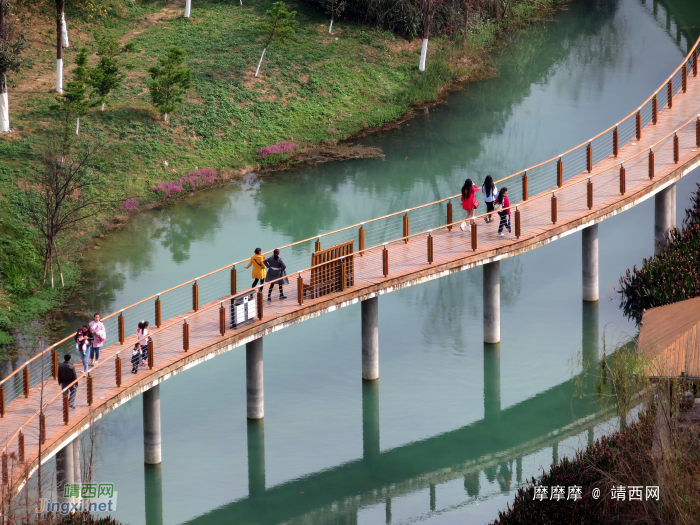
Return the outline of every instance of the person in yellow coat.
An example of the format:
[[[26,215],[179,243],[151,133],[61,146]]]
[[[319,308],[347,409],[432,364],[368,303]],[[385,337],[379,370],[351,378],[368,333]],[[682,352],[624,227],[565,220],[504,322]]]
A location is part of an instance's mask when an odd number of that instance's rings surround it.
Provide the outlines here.
[[[252,276],[254,280],[251,287],[255,287],[259,282],[261,290],[266,276],[266,267],[264,263],[265,259],[261,252],[262,252],[261,248],[256,248],[255,253],[251,258],[248,264],[245,268],[249,268],[253,266],[252,272]]]

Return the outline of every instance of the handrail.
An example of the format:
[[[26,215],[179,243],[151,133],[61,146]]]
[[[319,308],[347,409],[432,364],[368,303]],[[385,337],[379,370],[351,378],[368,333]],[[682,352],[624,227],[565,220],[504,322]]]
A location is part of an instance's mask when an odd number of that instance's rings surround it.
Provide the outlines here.
[[[528,168],[516,172],[494,182],[499,183],[540,167],[556,160],[591,143],[596,139],[607,133],[634,116],[666,86],[673,78],[688,62],[691,57],[698,61],[698,55],[697,51],[700,44],[699,38],[684,59],[660,87],[642,103],[638,110],[634,111],[615,125],[608,128],[595,136],[591,139],[580,144],[559,155]],[[411,211],[423,208],[444,202],[460,196],[460,193],[452,196],[378,217],[314,236],[282,246],[278,249],[283,249],[291,247],[330,235],[392,217]],[[107,320],[118,314],[172,291],[183,287],[196,281],[246,262],[248,258],[229,264],[156,294],[150,296],[117,311],[113,312],[102,318],[102,320]],[[0,381],[0,386],[4,385],[7,380],[16,376],[23,369],[39,358],[44,356],[57,346],[71,339],[75,334],[71,334],[50,346],[24,363],[6,377]],[[508,208],[522,206],[543,196],[546,192],[543,192]],[[621,164],[634,158],[642,152],[619,163]],[[668,136],[651,146],[652,148],[669,137]],[[270,254],[273,250],[268,250],[262,254]],[[553,191],[559,191],[567,185]],[[453,226],[461,221],[448,225]],[[689,123],[685,123],[680,129]],[[486,214],[477,216],[481,217]]]

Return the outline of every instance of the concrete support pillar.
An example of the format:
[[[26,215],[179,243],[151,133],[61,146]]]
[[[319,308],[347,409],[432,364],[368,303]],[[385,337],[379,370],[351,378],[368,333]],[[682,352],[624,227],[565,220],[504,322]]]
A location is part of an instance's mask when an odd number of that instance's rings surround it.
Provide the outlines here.
[[[554,443],[553,446],[552,455],[553,465],[557,465],[559,462],[558,447],[558,443]]]
[[[436,488],[435,484],[430,484],[430,509],[431,511],[435,511],[436,507]]]
[[[61,502],[70,502],[71,498],[63,498],[65,485],[71,484],[75,483],[74,478],[75,467],[74,466],[74,450],[73,443],[67,443],[56,455],[56,482],[58,501]]]
[[[380,433],[378,381],[362,381],[362,418],[363,440],[363,459],[375,465],[378,464],[380,453]]]
[[[479,471],[475,471],[464,475],[464,487],[466,492],[468,496],[473,497],[477,497],[479,494],[480,483],[479,482]]]
[[[599,302],[583,302],[582,317],[582,360],[584,364],[589,370],[588,375],[595,373],[598,367],[594,368],[598,361],[599,349]]]
[[[362,377],[366,380],[374,380],[378,379],[378,297],[374,297],[361,302],[362,344]]]
[[[667,243],[665,236],[670,230],[676,226],[676,185],[675,183],[655,195],[655,211],[654,234],[654,248],[655,254],[658,254]]]
[[[599,300],[599,268],[598,245],[598,223],[585,228],[582,232],[582,290],[583,300],[591,302]]]
[[[385,501],[385,523],[387,524],[391,524],[392,522],[391,498],[392,497],[387,497]]]
[[[145,500],[145,511],[146,525],[163,525],[162,483],[162,473],[160,464],[154,465],[146,464],[144,470]]]
[[[264,396],[263,373],[263,338],[258,338],[246,344],[246,375],[247,397],[247,418],[256,420],[264,418]]]
[[[265,465],[264,434],[264,420],[261,419],[255,420],[250,419],[247,423],[247,441],[248,463],[248,483],[249,497],[252,499],[258,499],[264,496],[266,488]]]
[[[523,472],[522,463],[522,457],[518,457],[516,460],[516,479],[518,484],[522,483],[522,476]]]
[[[76,439],[72,442],[73,450],[73,464],[74,470],[73,483],[80,484],[82,483],[82,479],[81,458],[82,458],[81,451],[81,444],[80,439]]]
[[[146,391],[142,396],[143,402],[143,420],[144,442],[144,460],[146,464],[153,465],[161,464],[161,432],[160,409],[160,399],[159,384]]]
[[[587,433],[588,437],[588,446],[589,448],[593,447],[595,439],[594,438],[594,432],[593,428],[589,428]]]
[[[500,345],[496,344],[490,344],[484,343],[484,374],[483,378],[484,384],[484,419],[489,420],[496,420],[500,418],[501,406],[500,375]]]
[[[483,266],[483,313],[484,335],[484,342],[489,343],[500,343],[500,261],[488,263]]]

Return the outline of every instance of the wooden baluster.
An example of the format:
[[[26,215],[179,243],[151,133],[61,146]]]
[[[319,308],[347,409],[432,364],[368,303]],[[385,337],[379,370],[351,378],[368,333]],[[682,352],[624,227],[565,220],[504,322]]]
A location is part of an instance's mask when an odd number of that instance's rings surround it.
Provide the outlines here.
[[[389,273],[389,266],[388,253],[387,246],[385,243],[382,254],[383,272],[384,277],[387,277]]]
[[[648,169],[649,179],[653,179],[654,177],[654,153],[652,149],[649,150],[648,163]]]
[[[88,406],[92,406],[93,400],[93,378],[91,374],[92,373],[88,373],[87,382],[87,402]]]
[[[696,120],[696,147],[700,147],[700,118],[699,116]]]
[[[57,350],[54,348],[51,353],[52,365],[52,377],[57,380],[58,374],[58,357]]]
[[[515,213],[515,236],[518,240],[519,239],[521,235],[521,222],[520,211],[516,206]]]
[[[187,317],[184,317],[183,322],[183,349],[186,353],[189,349],[189,325],[187,322]]]
[[[656,125],[658,120],[658,102],[657,95],[655,94],[652,100],[652,121],[653,125]]]
[[[586,149],[586,156],[587,170],[589,173],[592,171],[593,161],[592,144],[593,143],[589,142]]]
[[[362,224],[358,232],[359,240],[359,244],[360,256],[364,255],[363,251],[365,246],[365,234],[364,225]]]
[[[684,64],[682,70],[682,92],[685,93],[687,92],[687,73],[688,73],[687,69],[687,65]]]
[[[8,471],[8,457],[7,453],[3,450],[2,457],[2,481],[4,485],[7,485],[9,480]]]
[[[299,272],[297,281],[298,293],[298,301],[299,305],[303,305],[304,299],[304,282],[301,273],[300,274]]]
[[[23,464],[25,461],[25,437],[23,433],[20,428],[20,430],[18,434],[18,458],[20,463]]]
[[[347,284],[347,262],[345,257],[343,257],[339,260],[340,280],[340,291],[345,291]]]
[[[699,53],[698,52],[698,48],[696,47],[693,54],[693,76],[696,77],[698,73],[698,57]]]
[[[563,183],[563,164],[562,157],[560,156],[557,162],[557,187],[562,187]]]
[[[475,221],[471,221],[471,246],[473,251],[476,251],[477,247],[477,225]]]
[[[427,239],[428,264],[432,264],[434,259],[433,244],[433,238],[430,230]]]
[[[674,134],[673,144],[674,150],[673,154],[674,158],[674,163],[678,163],[679,161],[679,139],[676,131],[676,134]]]
[[[156,328],[160,328],[161,324],[162,324],[161,313],[161,303],[160,296],[158,296],[155,302],[155,322]]]
[[[673,81],[671,80],[670,79],[667,85],[668,101],[668,109],[672,108],[673,102]]]
[[[192,287],[192,310],[196,312],[198,311],[199,305],[199,287],[196,279]]]
[[[24,367],[23,372],[23,389],[25,398],[29,398],[29,372],[28,365],[27,363]]]
[[[453,206],[451,202],[452,201],[448,201],[447,208],[447,219],[448,228],[447,226],[448,231],[452,231],[453,215]]]
[[[119,315],[118,318],[118,335],[119,343],[123,345],[125,338],[125,334],[124,323],[123,310],[121,310]]]
[[[1,385],[0,386],[0,417],[4,418],[5,412],[5,393],[4,384],[3,384]]]
[[[69,409],[70,411],[69,402],[69,394],[67,389],[63,393],[63,419],[64,425],[68,425],[69,421]]]
[[[46,438],[46,417],[43,411],[40,415],[39,422],[39,440],[41,444],[45,444]]]
[[[122,373],[121,358],[119,357],[119,353],[117,353],[115,359],[115,368],[116,382],[116,386],[119,387],[121,386],[122,378]]]
[[[614,157],[617,157],[619,152],[619,134],[617,124],[615,128],[613,131],[613,153]]]
[[[263,305],[263,296],[262,289],[259,289],[257,296],[257,311],[259,320],[263,319],[264,312]]]
[[[642,134],[642,125],[641,108],[639,109],[636,115],[636,139],[640,141]]]
[[[621,163],[620,168],[620,191],[621,195],[624,195],[626,191],[626,172],[624,167]]]
[[[551,220],[553,224],[556,224],[557,220],[557,198],[554,191],[552,192],[551,203]]]
[[[409,223],[408,210],[406,210],[405,214],[403,217],[403,235],[405,243],[408,243],[409,239],[408,240],[409,232]]]
[[[592,181],[590,176],[589,175],[587,186],[587,201],[588,209],[591,210],[593,206],[593,186]]]
[[[223,304],[223,301],[220,302],[219,317],[219,323],[220,335],[224,337],[226,330],[226,310]]]
[[[528,179],[527,172],[524,172],[522,179],[522,191],[523,199],[524,201],[528,200]]]
[[[316,241],[315,244],[315,251],[320,251],[321,249],[321,245],[320,236],[319,236]]]
[[[230,294],[234,296],[237,292],[237,271],[234,265],[231,267],[230,276]]]

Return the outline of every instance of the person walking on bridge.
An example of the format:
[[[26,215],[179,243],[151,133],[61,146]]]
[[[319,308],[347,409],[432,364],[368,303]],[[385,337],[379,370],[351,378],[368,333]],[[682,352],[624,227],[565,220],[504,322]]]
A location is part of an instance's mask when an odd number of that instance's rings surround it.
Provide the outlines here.
[[[509,233],[511,233],[510,212],[510,204],[507,195],[508,187],[502,187],[494,204],[494,208],[497,212],[500,218],[500,221],[498,231],[498,236],[504,236],[503,231],[504,227],[507,227]]]
[[[278,283],[280,294],[280,299],[285,299],[286,297],[283,292],[283,286],[290,283],[286,277],[286,266],[281,258],[279,249],[275,249],[272,256],[268,258],[263,262],[268,269],[266,282],[274,281],[276,282],[271,282],[268,292],[268,301],[271,301],[271,295],[274,285]]]
[[[482,192],[484,196],[484,201],[486,204],[486,211],[490,212],[494,211],[494,203],[498,195],[498,190],[490,174],[485,179],[484,183],[482,186]],[[493,221],[491,214],[489,213],[484,219],[487,224]]]
[[[251,286],[254,289],[259,282],[261,284],[260,288],[262,292],[262,285],[265,281],[267,270],[266,272],[265,259],[260,248],[256,248],[254,254],[251,258],[248,264],[245,268],[249,268],[253,266],[252,272],[253,282]]]
[[[90,345],[90,360],[89,365],[93,366],[98,365],[100,349],[106,340],[106,330],[104,324],[101,322],[99,313],[94,313],[94,319],[88,324],[92,339]]]
[[[64,357],[64,362],[58,366],[58,381],[60,384],[62,389],[64,390],[77,379],[77,374],[71,360],[71,355],[67,353]],[[76,383],[69,387],[69,404],[70,408],[75,409],[74,405],[78,383]]]
[[[475,214],[475,210],[479,207],[479,202],[476,198],[476,191],[480,191],[480,188],[474,184],[470,178],[467,177],[461,191],[461,201],[462,207],[466,212],[465,222],[461,222],[460,229],[465,232],[467,225],[467,220],[473,218]]]

